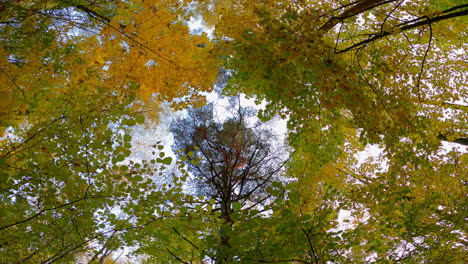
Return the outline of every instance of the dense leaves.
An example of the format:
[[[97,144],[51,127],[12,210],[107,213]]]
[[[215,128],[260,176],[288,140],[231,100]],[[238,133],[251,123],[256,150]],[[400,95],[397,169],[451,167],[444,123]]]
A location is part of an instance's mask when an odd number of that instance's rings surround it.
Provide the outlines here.
[[[309,203],[320,196],[314,191],[315,186],[330,183],[343,192],[346,198],[353,202],[352,210],[357,218],[361,217],[362,229],[356,229],[354,234],[369,234],[368,241],[374,241],[372,246],[355,246],[351,249],[357,254],[352,262],[376,260],[380,261],[437,262],[443,260],[461,262],[465,234],[465,228],[457,224],[466,210],[464,166],[452,166],[467,158],[462,148],[447,150],[453,147],[440,141],[451,141],[466,146],[466,77],[460,65],[463,61],[466,36],[462,26],[467,6],[455,1],[440,3],[424,1],[363,1],[345,3],[330,1],[300,1],[288,2],[252,1],[238,2],[228,7],[214,0],[214,7],[207,5],[206,9],[219,15],[210,22],[216,25],[216,33],[223,41],[223,49],[232,54],[226,58],[227,67],[234,69],[229,92],[241,91],[269,102],[261,117],[270,118],[277,114],[288,117],[289,143],[298,151],[290,164],[289,176],[294,176],[305,186],[299,190],[309,210],[315,206]],[[371,161],[361,166],[352,155],[359,150],[357,133],[362,144],[380,143],[383,152],[379,157],[384,166]],[[439,213],[442,208],[452,208],[453,223]],[[374,257],[365,260],[359,257],[359,249]],[[233,27],[229,22],[234,15],[241,25]],[[454,256],[446,256],[444,252],[449,247]],[[436,184],[442,180],[448,184],[444,186]],[[447,191],[452,186],[460,191]],[[440,234],[453,234],[445,237]]]
[[[155,102],[187,96],[184,103],[198,103],[201,97],[192,91],[207,91],[216,74],[216,66],[210,62],[210,48],[200,49],[195,44],[209,41],[203,36],[192,36],[183,22],[184,6],[175,1],[172,9],[144,2],[73,1],[9,1],[0,3],[1,25],[0,61],[1,95],[0,126],[2,137],[0,142],[1,186],[0,230],[1,263],[45,263],[74,261],[79,251],[91,254],[91,259],[105,259],[105,255],[122,245],[122,235],[138,226],[150,223],[155,216],[141,216],[141,205],[128,202],[137,199],[149,199],[152,205],[164,200],[150,176],[157,166],[152,164],[169,165],[171,159],[131,162],[125,161],[131,153],[131,127],[144,122],[145,118],[139,112],[151,111]],[[158,113],[148,113],[148,118],[157,117]],[[92,249],[96,249],[97,256],[92,256]]]
[[[0,2],[0,263],[110,263],[126,252],[132,252],[141,263],[466,263],[467,149],[466,29],[467,4],[458,0],[424,1],[420,0],[296,1],[241,1],[221,0],[199,1],[157,1],[28,0]],[[137,150],[132,144],[141,136],[136,131],[156,125],[164,102],[174,109],[188,108],[171,126],[175,156],[167,152],[169,142],[162,142],[158,135]],[[287,120],[287,148],[275,137],[270,124],[254,120],[257,110],[239,105],[241,92],[260,102],[258,117],[263,121],[279,118]],[[215,112],[213,103],[204,106],[205,96],[215,85],[232,99],[230,107]],[[200,19],[213,34],[189,34],[188,20]],[[144,158],[134,154],[144,149],[150,153]]]

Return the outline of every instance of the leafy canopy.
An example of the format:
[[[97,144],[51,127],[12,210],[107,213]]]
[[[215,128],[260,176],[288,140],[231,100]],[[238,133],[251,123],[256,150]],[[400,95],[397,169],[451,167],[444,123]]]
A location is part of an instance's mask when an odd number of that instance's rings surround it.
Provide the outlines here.
[[[0,3],[0,263],[73,263],[81,260],[97,263],[109,262],[112,253],[122,248],[135,248],[135,254],[151,263],[396,263],[464,263],[466,247],[466,144],[467,97],[465,63],[467,5],[458,0],[426,1],[419,0],[301,1],[240,1],[222,0],[200,1],[142,1],[41,0],[35,1],[9,1]],[[231,71],[231,78],[220,75],[217,80],[230,79],[224,93],[231,95],[243,93],[267,104],[258,114],[263,121],[279,116],[288,120],[287,142],[293,153],[285,165],[272,145],[274,138],[268,133],[248,127],[240,106],[235,117],[219,123],[207,108],[189,110],[190,118],[174,124],[175,147],[182,150],[174,157],[164,153],[164,143],[157,139],[148,146],[153,155],[145,161],[132,156],[133,127],[157,121],[162,100],[169,102],[174,109],[204,105],[204,93],[211,90],[220,66]],[[186,21],[199,14],[213,31],[213,38],[190,34]],[[381,151],[362,159],[360,151],[374,148]],[[194,185],[198,193],[188,191]]]

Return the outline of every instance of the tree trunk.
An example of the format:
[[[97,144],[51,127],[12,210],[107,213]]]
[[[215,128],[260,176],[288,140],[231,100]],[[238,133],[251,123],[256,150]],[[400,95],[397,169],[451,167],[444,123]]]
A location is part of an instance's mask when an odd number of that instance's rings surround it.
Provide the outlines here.
[[[233,222],[231,216],[232,212],[231,205],[232,203],[229,195],[226,196],[221,205],[221,216],[222,222],[219,233],[220,239],[220,247],[217,254],[216,264],[227,263],[232,263],[233,259],[232,252],[232,247],[230,242],[231,238],[230,235]]]

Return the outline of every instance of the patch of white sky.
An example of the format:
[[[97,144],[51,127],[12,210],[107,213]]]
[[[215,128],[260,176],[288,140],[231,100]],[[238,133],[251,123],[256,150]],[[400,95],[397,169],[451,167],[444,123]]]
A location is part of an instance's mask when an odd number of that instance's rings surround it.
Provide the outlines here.
[[[374,172],[383,172],[387,170],[388,166],[388,162],[382,155],[384,151],[384,148],[377,144],[369,144],[365,146],[364,150],[358,152],[354,154],[354,158],[355,157],[357,162],[356,162],[355,166],[358,168],[370,162],[377,162],[381,165],[379,169]]]
[[[190,34],[195,35],[200,35],[204,33],[207,34],[208,38],[212,39],[214,30],[213,28],[207,27],[203,20],[201,16],[194,16],[196,17],[191,17],[189,21],[187,23],[188,26],[190,31]]]

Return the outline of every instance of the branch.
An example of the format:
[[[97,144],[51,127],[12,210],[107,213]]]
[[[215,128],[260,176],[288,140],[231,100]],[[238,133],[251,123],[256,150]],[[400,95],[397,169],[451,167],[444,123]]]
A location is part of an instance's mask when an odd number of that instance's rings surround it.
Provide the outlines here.
[[[186,71],[188,70],[184,68],[179,65],[170,59],[155,51],[155,50],[141,42],[137,40],[132,36],[127,33],[122,29],[126,29],[126,26],[122,24],[118,24],[119,28],[116,27],[110,23],[111,21],[112,20],[107,17],[106,17],[87,7],[82,5],[76,5],[75,7],[78,9],[83,11],[95,19],[115,30],[123,36],[127,38],[143,49],[147,50],[162,59],[180,69]],[[131,34],[135,36],[137,34]],[[137,36],[137,38],[141,38]]]
[[[304,261],[299,259],[284,259],[266,260],[258,259],[242,258],[245,260],[253,261],[259,263],[294,263],[298,262],[299,263],[303,263],[310,264],[308,261]]]
[[[149,225],[154,222],[161,219],[157,218],[153,218],[153,219],[145,223],[140,225],[123,228],[116,228],[101,232],[93,237],[92,237],[77,244],[68,250],[60,254],[62,252],[60,252],[46,260],[41,262],[43,264],[50,264],[55,262],[87,244],[94,240],[107,234],[113,232],[125,231],[135,229],[140,229]]]
[[[453,11],[457,9],[460,9],[468,7],[468,4],[463,4],[461,5],[455,6],[444,11],[442,12],[444,13],[448,13]]]
[[[433,32],[432,27],[429,23],[429,33],[430,31],[429,41],[427,45],[427,48],[424,54],[423,59],[421,63],[421,67],[420,71],[418,75],[416,87],[417,90],[417,94],[420,104],[421,102],[420,85],[422,76],[424,71],[424,67],[426,60],[428,54],[431,47],[432,40],[433,36]]]
[[[104,232],[103,232],[93,237],[86,240],[85,240],[66,251],[62,253],[63,254],[58,253],[52,257],[40,263],[45,264],[49,264],[53,263],[62,258],[66,256],[77,249],[78,249],[82,247],[92,241],[102,236],[116,230],[109,230]],[[61,254],[59,255],[57,257],[57,254]]]
[[[356,5],[347,10],[342,13],[337,17],[333,17],[328,21],[321,27],[319,29],[322,33],[326,33],[327,32],[331,29],[337,24],[347,18],[354,16],[371,9],[381,5],[393,2],[398,0],[386,0],[388,1],[380,0],[363,0],[365,1],[360,1],[356,2]]]
[[[15,79],[13,79],[2,67],[2,71],[8,79],[9,80],[10,80],[15,87],[16,88],[21,92],[23,99],[26,99],[26,96],[24,91],[23,88],[22,88],[16,83]]]
[[[4,229],[6,229],[10,227],[25,223],[41,215],[46,212],[59,209],[60,208],[72,205],[86,199],[99,198],[101,198],[105,196],[100,196],[88,197],[86,192],[85,195],[82,197],[64,204],[59,205],[54,207],[49,208],[40,210],[39,212],[23,220],[10,224],[0,227],[0,231]]]
[[[447,102],[443,102],[442,105],[443,106],[453,109],[464,111],[468,111],[468,105],[464,105],[458,104]]]
[[[192,242],[189,240],[179,232],[178,231],[176,228],[172,227],[172,230],[177,234],[184,240],[194,247],[194,248],[199,249],[198,246],[197,246]]]
[[[176,256],[172,251],[167,248],[166,249],[170,254],[171,255],[177,260],[182,263],[187,264],[189,264],[189,262],[187,262],[183,261],[180,257]]]
[[[81,114],[79,117],[82,133],[84,137],[85,148],[86,162],[87,180],[88,186],[89,188],[90,182],[90,172],[89,163],[90,165],[89,156],[89,142],[86,130],[85,129],[83,123],[83,119]]]
[[[431,18],[423,17],[417,18],[417,20],[425,19],[421,21],[411,24],[407,24],[403,23],[393,28],[394,30],[397,29],[401,32],[412,29],[422,26],[427,25],[444,20],[463,16],[468,15],[468,9],[461,11],[452,13]],[[386,31],[376,34],[372,37],[366,40],[361,41],[355,44],[344,49],[340,50],[335,53],[342,53],[353,50],[362,46],[364,46],[372,42],[392,34],[392,32]]]
[[[113,237],[117,234],[117,230],[114,230],[107,240],[98,252],[97,251],[91,259],[90,262],[97,260],[100,254],[104,253],[101,257],[100,259],[104,259],[107,255],[108,257],[108,253],[104,252],[108,250],[107,246],[108,247]]]
[[[315,263],[319,263],[318,257],[316,253],[312,244],[311,238],[310,237],[306,230],[305,231],[302,227],[300,228],[305,235],[308,241],[309,246],[311,250],[311,252],[315,261]]]
[[[102,20],[108,23],[111,21],[110,19],[102,15],[91,9],[86,6],[82,5],[77,5],[73,7],[83,11],[89,15],[94,18],[99,18],[97,19]],[[123,25],[119,25],[124,28],[125,26]]]
[[[54,119],[49,123],[43,127],[41,128],[25,140],[19,145],[15,147],[13,147],[8,151],[4,154],[3,153],[2,158],[6,159],[10,154],[16,153],[15,151],[23,145],[30,141],[31,140],[43,131],[47,129],[47,128],[51,126],[58,121],[63,119],[67,117],[64,115]]]
[[[442,134],[439,134],[437,137],[439,140],[449,142],[456,143],[461,145],[468,146],[468,137],[459,137],[455,139],[451,140],[448,139],[446,135]]]

